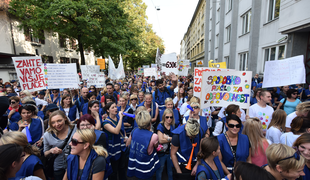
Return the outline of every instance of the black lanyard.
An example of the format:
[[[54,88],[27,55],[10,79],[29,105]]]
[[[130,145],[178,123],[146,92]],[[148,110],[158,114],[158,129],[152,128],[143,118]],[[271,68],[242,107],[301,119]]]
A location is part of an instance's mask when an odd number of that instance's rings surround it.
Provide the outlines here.
[[[224,133],[227,139],[232,153],[234,158],[234,165],[236,161],[236,151],[234,150],[233,149],[229,138],[227,134],[225,133],[227,132]],[[237,147],[236,146],[236,148],[237,148]]]

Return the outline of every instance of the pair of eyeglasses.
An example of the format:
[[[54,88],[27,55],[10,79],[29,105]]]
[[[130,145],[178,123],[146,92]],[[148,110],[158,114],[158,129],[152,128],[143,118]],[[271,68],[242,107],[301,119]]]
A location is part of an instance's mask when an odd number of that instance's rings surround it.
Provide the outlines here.
[[[229,129],[230,128],[235,128],[233,127],[240,128],[241,128],[241,124],[228,124]]]
[[[130,100],[136,100],[137,102],[137,98],[133,98],[133,99]]]
[[[201,107],[197,106],[195,106],[191,108],[195,109],[199,109]]]
[[[15,101],[11,101],[11,104],[15,104],[16,102]]]
[[[173,119],[173,116],[165,116],[166,119],[170,119],[168,118]]]
[[[278,161],[277,160],[277,164],[281,161],[286,160],[292,158],[294,158],[299,161],[300,159],[300,153],[298,149],[297,149],[295,153],[291,156],[285,158]]]
[[[77,146],[79,144],[83,144],[85,142],[80,142],[76,139],[71,138],[73,139],[71,139],[71,143],[73,146]]]
[[[91,127],[93,125],[91,124],[80,124],[80,127]]]

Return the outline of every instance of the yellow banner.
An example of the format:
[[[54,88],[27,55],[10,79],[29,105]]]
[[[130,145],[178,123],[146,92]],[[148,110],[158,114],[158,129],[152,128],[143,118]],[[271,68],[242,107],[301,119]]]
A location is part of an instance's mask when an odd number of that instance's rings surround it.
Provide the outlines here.
[[[226,62],[215,63],[211,63],[210,60],[208,64],[210,64],[208,66],[212,68],[216,68],[227,69]]]
[[[105,59],[97,59],[97,63],[100,67],[100,69],[105,69],[106,68],[105,65]]]

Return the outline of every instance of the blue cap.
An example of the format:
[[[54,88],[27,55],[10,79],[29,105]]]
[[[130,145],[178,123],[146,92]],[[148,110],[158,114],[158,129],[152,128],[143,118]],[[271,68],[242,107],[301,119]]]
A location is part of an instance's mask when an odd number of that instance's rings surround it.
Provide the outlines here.
[[[55,104],[48,104],[46,108],[46,112],[47,111],[54,109],[59,109],[57,105]]]
[[[16,81],[16,80],[12,80],[11,83],[17,82]]]
[[[11,85],[6,85],[5,88],[11,87]]]
[[[44,91],[40,91],[39,94],[40,95],[45,95],[45,92]]]

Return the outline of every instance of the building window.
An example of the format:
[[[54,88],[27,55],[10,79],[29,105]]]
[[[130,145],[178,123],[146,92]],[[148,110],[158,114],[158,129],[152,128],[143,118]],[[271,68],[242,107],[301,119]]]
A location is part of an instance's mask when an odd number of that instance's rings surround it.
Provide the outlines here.
[[[66,37],[59,34],[59,44],[61,48],[65,48],[66,46]]]
[[[265,68],[265,62],[268,61],[278,60],[285,59],[286,45],[281,45],[279,46],[271,47],[264,49],[264,67],[262,68]]]
[[[29,41],[37,43],[45,44],[45,40],[44,31],[42,30],[40,30],[38,36],[40,37],[36,37],[34,34],[33,30],[30,28],[26,28],[24,29],[25,39],[27,41]]]
[[[230,25],[226,27],[226,42],[230,42],[231,32],[231,25]]]
[[[218,35],[217,33],[216,37],[215,41],[216,39],[215,44],[216,49],[219,45],[219,33]]]
[[[240,58],[239,65],[239,70],[242,71],[246,71],[248,68],[248,52],[244,53],[239,54]]]
[[[232,0],[226,0],[226,12],[229,12],[232,8]]]
[[[71,58],[71,63],[76,63],[76,67],[78,71],[80,67],[79,66],[79,60],[74,58]]]
[[[60,63],[70,63],[70,58],[62,57],[60,57]]]
[[[227,57],[224,57],[226,63],[226,67],[228,70],[229,66],[229,56],[225,56]]]
[[[53,56],[49,56],[43,55],[41,56],[43,63],[53,63]]]
[[[205,32],[204,28],[204,24],[202,24],[201,27],[201,36],[205,35],[204,34],[204,30]]]
[[[13,80],[18,80],[17,73],[13,72],[9,72],[9,77],[10,81]]]
[[[251,11],[249,11],[241,17],[242,19],[242,34],[244,34],[250,32],[251,16]]]
[[[201,51],[204,51],[204,40],[201,40]]]
[[[274,19],[279,17],[280,7],[280,0],[269,0],[268,16],[268,21],[274,20]]]

